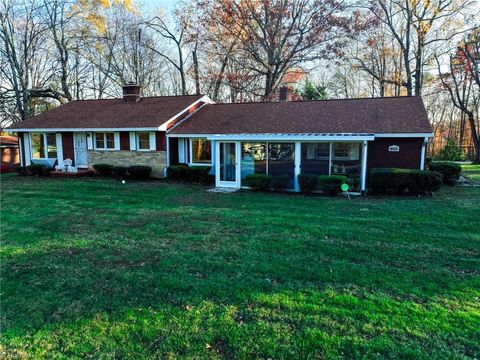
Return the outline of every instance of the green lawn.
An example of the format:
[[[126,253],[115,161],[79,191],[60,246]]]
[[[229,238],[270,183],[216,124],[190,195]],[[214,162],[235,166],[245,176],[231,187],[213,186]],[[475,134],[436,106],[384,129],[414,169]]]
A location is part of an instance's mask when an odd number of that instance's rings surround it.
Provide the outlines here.
[[[462,164],[462,174],[467,177],[474,180],[479,181],[480,181],[480,165],[468,165]]]
[[[0,358],[77,358],[262,358],[283,359],[310,358],[398,358],[425,359],[480,357],[480,188],[446,188],[434,198],[389,198],[349,199],[254,193],[210,194],[200,187],[154,182],[122,184],[113,180],[67,180],[19,177],[11,174],[1,176],[2,285]]]

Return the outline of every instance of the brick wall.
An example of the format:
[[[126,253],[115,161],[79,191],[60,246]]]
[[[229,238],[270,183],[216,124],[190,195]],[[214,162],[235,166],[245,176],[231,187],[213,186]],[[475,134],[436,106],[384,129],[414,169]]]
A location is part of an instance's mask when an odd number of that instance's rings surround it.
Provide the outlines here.
[[[157,177],[163,177],[163,171],[166,166],[166,151],[160,151],[102,151],[88,150],[88,159],[89,167],[91,167],[95,164],[104,163],[116,166],[122,166],[141,165],[150,166],[152,169],[152,176]]]

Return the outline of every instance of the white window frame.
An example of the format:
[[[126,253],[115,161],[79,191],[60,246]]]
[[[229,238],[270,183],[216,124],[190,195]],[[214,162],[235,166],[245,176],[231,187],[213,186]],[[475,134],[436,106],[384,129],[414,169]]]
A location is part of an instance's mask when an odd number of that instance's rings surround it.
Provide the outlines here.
[[[58,137],[56,133],[54,132],[33,132],[29,133],[29,141],[30,155],[30,159],[37,160],[57,159],[59,155],[59,150]],[[35,135],[33,134],[37,134],[42,135],[45,146],[45,152],[43,157],[38,158],[34,158],[33,155],[33,146],[32,135]],[[49,158],[48,155],[48,149],[47,134],[53,134],[55,137],[55,144],[57,151],[57,156],[53,158]],[[60,146],[62,146],[61,143]]]
[[[135,132],[135,150],[144,152],[149,151],[155,151],[156,149],[156,141],[155,132],[143,131],[138,131],[140,132]],[[149,135],[149,148],[147,149],[140,149],[140,143],[139,134],[141,133],[148,133]]]
[[[188,164],[191,166],[212,166],[213,156],[213,151],[216,151],[213,147],[213,142],[204,137],[199,137],[195,138],[189,138],[189,153]],[[211,150],[211,156],[210,161],[208,164],[207,162],[201,163],[195,163],[191,160],[193,160],[193,143],[192,145],[193,140],[203,140],[208,141],[210,142]]]
[[[103,151],[112,151],[119,150],[119,136],[118,132],[108,131],[103,131],[101,132],[95,132],[94,131],[92,140],[93,142],[93,146],[94,150]],[[96,138],[97,134],[103,134],[104,142],[105,146],[107,143],[106,136],[107,132],[113,134],[114,138],[114,147],[112,148],[103,148],[97,147],[97,145]]]

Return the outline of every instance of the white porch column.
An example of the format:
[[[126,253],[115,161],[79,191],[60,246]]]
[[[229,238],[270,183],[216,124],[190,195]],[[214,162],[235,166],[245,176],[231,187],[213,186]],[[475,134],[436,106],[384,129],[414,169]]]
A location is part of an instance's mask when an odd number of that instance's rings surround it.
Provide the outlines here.
[[[57,155],[58,164],[59,166],[62,162],[63,164],[63,150],[62,137],[62,133],[56,133],[56,137]]]
[[[294,189],[295,193],[300,191],[298,180],[298,175],[300,175],[301,171],[301,142],[297,141],[296,143],[295,141],[294,161],[295,166],[294,171]]]
[[[425,165],[425,161],[426,149],[428,142],[428,137],[425,137],[422,146],[421,155],[420,166],[420,170],[424,170]]]
[[[366,180],[367,174],[367,158],[368,142],[364,140],[362,148],[362,159],[361,178],[361,190],[362,194],[365,194],[366,190],[366,186],[367,178]]]
[[[169,167],[170,165],[170,146],[169,141],[170,143],[170,139],[169,137],[165,135],[166,147],[166,167]],[[153,137],[155,137],[155,133],[152,134],[154,134]],[[156,148],[156,145],[155,146]]]
[[[25,166],[31,165],[31,144],[30,133],[23,133],[24,144],[25,156]]]

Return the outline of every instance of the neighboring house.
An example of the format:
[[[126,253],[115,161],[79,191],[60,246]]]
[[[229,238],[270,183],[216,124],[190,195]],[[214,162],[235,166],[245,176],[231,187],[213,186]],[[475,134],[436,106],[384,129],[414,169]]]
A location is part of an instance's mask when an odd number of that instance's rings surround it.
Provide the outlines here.
[[[97,163],[120,165],[146,164],[152,167],[157,175],[161,175],[166,166],[181,163],[212,166],[217,186],[239,188],[243,186],[242,181],[248,174],[259,173],[290,176],[290,190],[299,191],[297,175],[301,173],[316,174],[343,174],[351,178],[358,191],[366,191],[368,169],[374,167],[395,167],[423,169],[428,138],[433,135],[421,97],[372,98],[316,101],[289,101],[289,92],[282,88],[279,102],[215,104],[206,96],[184,96],[139,98],[140,87],[131,85],[124,87],[124,99],[75,101],[14,125],[7,130],[18,132],[22,144],[22,164],[48,159],[52,162],[66,158],[72,158],[77,167],[89,167]]]
[[[0,136],[0,141],[1,161],[0,172],[11,171],[20,165],[19,151],[19,147],[18,138],[14,136]]]

